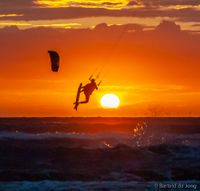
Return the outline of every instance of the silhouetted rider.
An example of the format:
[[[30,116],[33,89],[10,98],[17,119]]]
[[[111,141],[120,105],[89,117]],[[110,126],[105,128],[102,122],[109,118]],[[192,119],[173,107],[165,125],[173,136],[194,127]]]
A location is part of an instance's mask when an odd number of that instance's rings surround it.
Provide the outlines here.
[[[96,88],[97,91],[98,89],[98,87],[95,81],[95,79],[91,79],[90,81],[91,82],[87,84],[81,88],[81,92],[84,92],[85,96],[85,101],[79,102],[79,104],[81,104],[88,103],[90,98],[90,96]]]

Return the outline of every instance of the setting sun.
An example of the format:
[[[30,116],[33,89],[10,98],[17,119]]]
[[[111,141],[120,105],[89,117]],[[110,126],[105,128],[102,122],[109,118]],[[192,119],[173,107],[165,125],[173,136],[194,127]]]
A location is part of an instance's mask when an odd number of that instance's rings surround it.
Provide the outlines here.
[[[120,103],[120,101],[117,95],[113,94],[105,94],[101,99],[101,106],[105,108],[118,108],[118,107]]]

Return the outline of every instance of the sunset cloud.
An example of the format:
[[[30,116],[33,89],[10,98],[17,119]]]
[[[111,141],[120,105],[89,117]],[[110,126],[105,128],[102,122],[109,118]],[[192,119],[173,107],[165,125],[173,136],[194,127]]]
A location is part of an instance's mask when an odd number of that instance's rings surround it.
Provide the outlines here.
[[[9,17],[13,17],[24,16],[21,14],[0,14],[0,18],[4,18],[4,19],[8,17],[9,19]]]
[[[47,0],[35,0],[34,3],[39,6],[44,7],[78,7],[95,8],[100,8],[117,9],[122,8],[126,6],[128,4],[128,0],[87,0],[83,1],[77,0],[57,0],[53,1]]]
[[[14,25],[23,27],[24,22],[25,27],[35,27],[40,26],[40,21],[42,26],[49,27],[62,27],[64,28],[68,27],[70,23],[77,23],[77,26],[69,26],[72,27],[92,27],[98,23],[92,21],[91,25],[85,23],[89,20],[98,20],[103,19],[99,22],[105,22],[106,17],[110,17],[115,18],[115,22],[109,24],[121,24],[116,22],[118,18],[126,18],[126,23],[133,23],[132,18],[140,19],[140,22],[144,23],[148,26],[156,26],[152,21],[154,19],[158,21],[156,24],[161,21],[167,19],[180,22],[178,23],[186,26],[184,28],[190,29],[192,31],[199,30],[198,24],[200,23],[200,2],[197,0],[87,0],[83,1],[77,0],[54,0],[56,1],[48,0],[14,0],[10,1],[0,0],[0,15],[1,27]],[[85,21],[79,22],[72,20],[75,19],[85,19]],[[63,19],[63,24],[59,21]],[[34,20],[38,23],[34,25]],[[59,23],[57,25],[56,19]]]
[[[66,19],[90,17],[110,16],[115,17],[139,17],[143,18],[150,17],[160,17],[183,18],[192,18],[194,17],[199,18],[200,14],[200,11],[197,9],[173,9],[167,10],[153,9],[143,8],[114,10],[110,10],[102,8],[88,8],[74,7],[70,7],[68,8],[37,8],[18,10],[18,12],[14,14],[23,14],[23,16],[18,16],[14,17],[11,19],[22,20],[26,20],[57,19]],[[6,13],[5,9],[0,10],[0,14],[13,14],[11,13]]]
[[[179,5],[186,6],[184,5],[192,6],[196,6],[200,5],[200,4],[199,0],[138,0],[136,1],[146,6],[151,7],[167,6],[174,6]]]

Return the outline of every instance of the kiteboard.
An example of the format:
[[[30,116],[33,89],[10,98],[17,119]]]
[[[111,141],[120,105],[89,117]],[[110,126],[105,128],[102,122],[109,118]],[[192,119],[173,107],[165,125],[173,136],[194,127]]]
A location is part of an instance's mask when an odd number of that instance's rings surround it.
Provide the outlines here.
[[[82,84],[81,82],[77,91],[76,100],[74,103],[74,109],[77,110],[78,108],[80,95],[82,86]]]

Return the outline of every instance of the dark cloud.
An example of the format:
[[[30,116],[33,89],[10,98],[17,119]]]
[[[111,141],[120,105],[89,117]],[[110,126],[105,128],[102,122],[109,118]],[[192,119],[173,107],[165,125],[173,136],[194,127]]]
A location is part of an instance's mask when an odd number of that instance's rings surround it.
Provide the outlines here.
[[[121,31],[122,33],[125,32],[134,32],[138,31],[140,32],[145,28],[149,28],[147,27],[142,25],[136,24],[132,24],[116,25],[108,25],[105,23],[101,23],[97,25],[96,26],[94,29],[94,30],[103,31],[108,31],[108,32],[112,31],[117,32]]]
[[[149,17],[171,17],[181,19],[186,21],[189,20],[199,20],[200,16],[200,11],[191,8],[176,10],[172,9],[168,10],[163,10],[148,8],[133,9],[111,10],[100,8],[86,8],[74,7],[71,7],[67,8],[32,8],[22,9],[15,12],[19,14],[23,14],[23,16],[20,16],[12,17],[12,20],[39,20],[60,19],[70,19],[77,18],[92,17],[109,16],[120,17],[124,16],[131,17],[144,17],[142,18]],[[8,13],[2,9],[1,8],[0,13],[1,14],[3,14]],[[0,20],[5,20],[5,18],[0,18]],[[6,19],[9,20],[9,18]]]
[[[175,18],[179,21],[188,22],[200,22],[200,11],[194,8],[176,9],[170,9],[162,10],[157,7],[161,6],[182,5],[200,5],[200,0],[140,0],[142,1],[136,0],[131,0],[128,5],[129,7],[133,7],[129,9],[111,10],[103,8],[96,8],[76,7],[74,2],[75,7],[61,8],[41,8],[36,5],[33,0],[14,0],[10,1],[4,0],[0,0],[0,14],[10,14],[14,13],[20,16],[13,16],[11,20],[43,20],[66,19],[80,18],[91,17],[111,16],[116,17],[139,17],[143,18],[150,17],[168,17]],[[103,2],[101,6],[108,6],[118,5],[118,3]],[[142,8],[134,8],[134,6],[139,4],[143,4],[145,6]],[[0,17],[0,20],[10,20],[10,17]],[[94,5],[92,4],[88,4],[89,6]]]
[[[126,5],[130,6],[133,6],[138,5],[138,2],[133,0],[131,1]]]
[[[123,4],[119,2],[120,3],[114,2],[103,2],[102,5],[112,6],[121,5]]]
[[[33,0],[0,0],[0,3],[1,11],[3,10],[8,11],[20,9],[33,7],[34,5]]]
[[[33,1],[34,0],[14,0],[10,1],[0,0],[0,4],[1,8],[8,7],[23,7],[32,6],[34,4]]]
[[[0,14],[15,14],[22,15],[28,13],[30,10],[30,12],[34,11],[34,5],[33,0],[7,0],[0,0]],[[20,20],[20,16],[15,16],[17,17],[12,17],[12,20]],[[3,20],[5,19],[10,20],[9,18],[5,17],[1,17],[0,19]],[[26,20],[27,20],[25,15],[24,17],[23,15],[23,19]]]
[[[182,17],[177,18],[177,21],[188,22],[200,22],[200,12],[199,11],[197,12],[193,12],[192,14],[192,11],[190,17],[189,15],[187,16],[183,15]]]
[[[170,34],[168,33],[172,33],[172,34],[181,32],[181,27],[173,22],[171,21],[162,21],[156,28],[155,30],[159,32],[164,32]]]
[[[140,3],[146,6],[151,7],[165,6],[169,6],[184,5],[188,5],[195,6],[200,5],[200,1],[198,0],[139,0]]]
[[[130,0],[128,4],[129,5],[135,5],[142,4],[149,7],[150,6],[165,6],[182,5],[190,5],[195,6],[200,5],[200,1],[198,0]],[[1,9],[5,9],[10,8],[15,9],[27,7],[33,7],[37,5],[34,2],[34,0],[0,0],[0,5]],[[71,1],[71,5],[76,5],[78,6],[82,5],[89,6],[93,5],[92,6],[96,5],[95,3],[81,2],[75,2]],[[119,5],[122,3],[114,2],[106,2],[106,1],[99,5],[105,5],[112,6]]]

